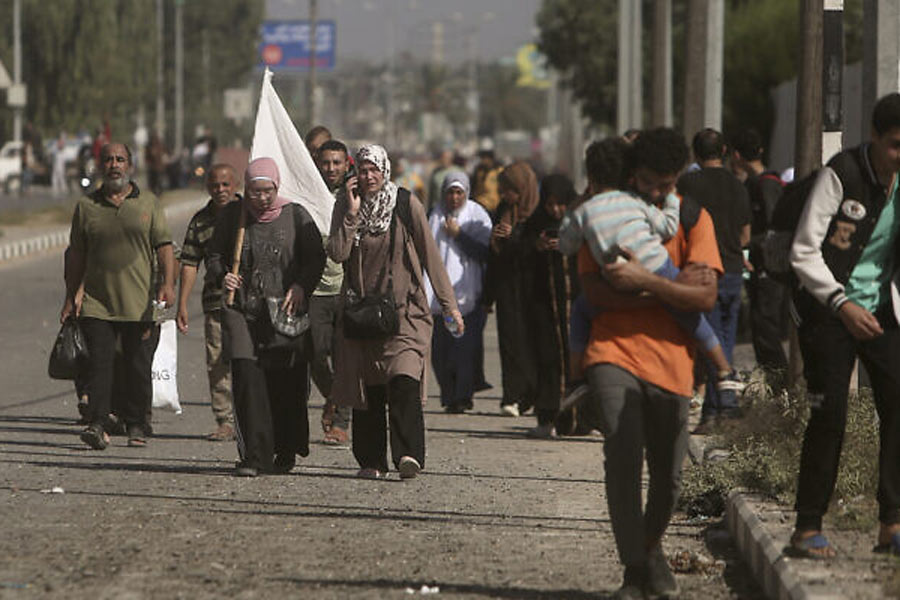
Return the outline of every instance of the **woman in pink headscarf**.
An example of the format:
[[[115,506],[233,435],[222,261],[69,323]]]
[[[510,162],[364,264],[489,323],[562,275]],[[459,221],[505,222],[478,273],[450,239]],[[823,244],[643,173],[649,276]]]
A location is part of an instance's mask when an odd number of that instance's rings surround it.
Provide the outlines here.
[[[241,201],[227,204],[221,212],[209,247],[206,280],[223,287],[227,295],[234,291],[233,304],[223,307],[223,347],[231,362],[235,421],[240,462],[236,474],[240,476],[255,476],[261,472],[286,473],[294,467],[296,455],[307,456],[309,437],[307,407],[309,388],[309,369],[302,350],[306,334],[274,327],[285,317],[305,312],[308,299],[318,282],[324,267],[325,257],[321,235],[307,210],[278,194],[280,179],[277,164],[270,158],[258,158],[250,163],[245,175],[245,194]],[[244,234],[237,273],[233,268],[236,241],[243,222]]]

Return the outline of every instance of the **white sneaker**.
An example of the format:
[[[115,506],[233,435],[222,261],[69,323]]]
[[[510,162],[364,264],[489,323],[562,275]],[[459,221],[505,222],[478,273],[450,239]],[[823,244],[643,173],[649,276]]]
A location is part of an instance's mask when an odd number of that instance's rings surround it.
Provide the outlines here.
[[[421,466],[415,458],[408,456],[404,456],[400,459],[398,467],[399,473],[401,479],[411,479],[416,477],[421,470]]]
[[[733,370],[731,373],[719,377],[716,385],[717,391],[729,391],[740,392],[744,390],[746,386],[741,380],[737,372]]]
[[[520,416],[519,409],[517,404],[505,404],[501,406],[500,412],[502,416],[516,417]]]

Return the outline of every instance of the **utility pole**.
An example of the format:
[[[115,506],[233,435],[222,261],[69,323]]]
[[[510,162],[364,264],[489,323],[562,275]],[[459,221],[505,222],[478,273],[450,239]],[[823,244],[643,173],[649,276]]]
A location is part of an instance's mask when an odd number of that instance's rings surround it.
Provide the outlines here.
[[[309,38],[309,52],[310,58],[308,74],[308,99],[310,127],[314,127],[317,123],[316,106],[315,101],[316,79],[316,40],[317,10],[317,0],[309,0],[309,25],[310,29]]]
[[[799,180],[818,168],[841,148],[842,113],[841,102],[841,84],[843,65],[843,0],[802,0],[800,8],[801,40],[799,70],[797,88],[797,109],[795,139],[795,179]],[[793,387],[802,377],[802,359],[796,334],[796,328],[791,327],[788,375],[789,386]],[[855,389],[856,385],[852,380],[850,389]]]
[[[801,0],[800,13],[801,34],[800,55],[797,90],[797,111],[795,137],[795,179],[799,180],[821,166],[822,149],[822,108],[823,22],[824,21],[823,0]]]
[[[21,0],[14,0],[13,11],[14,47],[13,79],[16,86],[22,85],[22,51],[21,28]],[[13,140],[18,142],[22,140],[23,124],[23,113],[24,107],[18,106],[14,108],[13,135]]]
[[[718,131],[722,130],[723,69],[724,41],[724,0],[707,0],[706,37],[705,80],[703,111],[703,126],[712,128]]]
[[[878,98],[893,92],[900,92],[900,3],[896,0],[864,0],[863,41],[863,87],[862,91],[861,130],[862,138],[866,139],[871,128],[871,112]]]
[[[618,132],[623,133],[629,129],[642,127],[642,54],[641,50],[642,30],[642,18],[641,3],[630,0],[619,0],[617,76],[618,81],[617,124]]]
[[[175,134],[174,147],[176,152],[180,153],[183,147],[184,139],[183,127],[184,123],[183,105],[184,87],[183,23],[183,5],[185,0],[175,0],[175,74],[176,78],[175,83]]]
[[[653,58],[653,88],[651,108],[651,119],[652,125],[669,127],[673,126],[672,62],[671,0],[655,0],[654,7],[654,17],[652,34]]]
[[[477,35],[476,31],[472,31],[468,35],[467,43],[468,55],[468,101],[469,117],[470,121],[468,131],[473,147],[477,148],[478,142],[478,128],[480,108],[480,103],[478,94],[477,65],[477,58],[478,54],[477,45]]]
[[[686,47],[685,60],[686,64],[683,130],[686,137],[690,138],[699,130],[708,127],[721,131],[722,126],[723,70],[724,38],[724,0],[689,0],[686,33]]]
[[[165,105],[164,82],[164,11],[163,0],[156,0],[157,42],[157,71],[156,76],[157,90],[155,124],[155,128],[161,139],[165,139]]]
[[[705,97],[706,73],[705,64],[707,57],[707,32],[708,0],[688,0],[685,40],[685,79],[683,117],[683,131],[688,140],[704,126],[703,112]]]
[[[823,58],[822,77],[823,127],[821,164],[825,163],[842,149],[843,116],[842,111],[842,87],[844,58],[843,37],[843,0],[825,0],[823,19]]]
[[[444,62],[444,26],[442,21],[435,21],[432,25],[432,63],[436,66],[442,65]]]
[[[386,88],[386,127],[385,138],[390,147],[393,148],[397,146],[397,131],[395,109],[395,95],[394,91],[395,85],[394,79],[395,61],[395,32],[394,25],[396,13],[392,10],[388,20],[388,56],[387,71],[385,80]]]

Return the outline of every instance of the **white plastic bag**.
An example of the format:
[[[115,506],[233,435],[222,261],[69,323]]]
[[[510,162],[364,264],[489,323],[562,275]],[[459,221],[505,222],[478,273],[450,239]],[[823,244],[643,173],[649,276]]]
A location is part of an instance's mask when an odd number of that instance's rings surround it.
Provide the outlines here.
[[[176,327],[174,319],[161,322],[160,331],[160,340],[153,359],[152,368],[153,398],[152,405],[154,409],[161,408],[172,410],[177,414],[182,413],[177,385],[177,344]]]

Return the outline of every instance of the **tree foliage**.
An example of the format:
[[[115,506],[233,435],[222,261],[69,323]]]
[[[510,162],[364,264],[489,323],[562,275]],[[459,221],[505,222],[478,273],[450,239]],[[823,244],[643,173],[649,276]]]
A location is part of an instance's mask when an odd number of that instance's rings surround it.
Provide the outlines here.
[[[127,135],[134,129],[137,112],[141,106],[147,111],[147,121],[151,124],[156,96],[157,25],[155,0],[22,0],[22,34],[23,78],[28,87],[28,103],[24,116],[46,135],[54,135],[60,130],[96,129],[105,119],[110,122],[114,135]],[[264,9],[264,0],[183,0],[184,36],[184,100],[187,132],[193,123],[221,123],[222,89],[242,86],[256,59],[255,45]],[[164,75],[167,122],[171,123],[174,100],[174,0],[165,0]],[[0,57],[11,73],[13,59],[12,0],[0,0]],[[9,132],[9,109],[2,112],[5,129]]]
[[[538,48],[547,58],[550,65],[561,73],[561,82],[572,89],[574,96],[582,102],[584,114],[596,124],[607,124],[615,122],[616,93],[617,13],[618,0],[544,0],[535,19],[539,30]]]
[[[770,132],[774,117],[770,94],[771,88],[796,76],[799,57],[799,0],[727,0],[725,20],[723,127],[727,131],[742,127],[754,127],[766,136]],[[539,47],[553,67],[562,73],[562,80],[583,104],[584,114],[596,125],[614,124],[616,115],[617,37],[618,0],[544,0],[536,18],[539,31]],[[684,37],[687,0],[672,0],[673,80],[676,126],[680,122],[681,114],[685,45],[692,42]],[[846,63],[858,61],[862,53],[862,0],[846,0],[844,14]],[[644,88],[646,97],[650,94],[652,1],[643,0],[644,25],[643,30]]]

